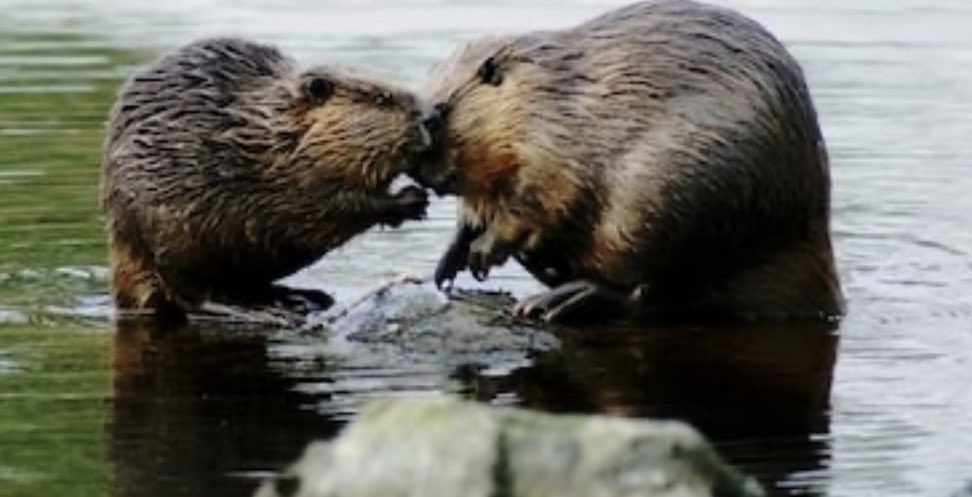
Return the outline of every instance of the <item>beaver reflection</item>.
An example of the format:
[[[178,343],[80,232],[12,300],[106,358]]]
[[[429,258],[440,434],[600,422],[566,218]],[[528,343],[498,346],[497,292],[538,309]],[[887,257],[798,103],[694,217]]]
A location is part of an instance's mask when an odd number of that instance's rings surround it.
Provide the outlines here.
[[[729,460],[763,480],[770,487],[796,473],[819,470],[826,464],[826,435],[829,431],[829,397],[838,341],[834,324],[803,323],[710,327],[674,326],[562,329],[557,334],[564,344],[559,350],[539,356],[532,367],[521,369],[506,377],[463,375],[472,396],[485,401],[507,398],[512,394],[522,406],[557,412],[595,412],[626,416],[673,418],[688,421],[709,436]]]
[[[193,325],[176,329],[168,329],[141,321],[119,323],[115,341],[113,399],[106,433],[109,456],[114,465],[115,496],[193,496],[248,495],[256,485],[256,479],[233,476],[244,469],[267,470],[282,467],[297,457],[309,439],[330,437],[337,431],[337,423],[304,407],[312,405],[311,399],[293,391],[293,382],[271,369],[266,356],[266,335],[252,330],[227,330],[225,325]]]

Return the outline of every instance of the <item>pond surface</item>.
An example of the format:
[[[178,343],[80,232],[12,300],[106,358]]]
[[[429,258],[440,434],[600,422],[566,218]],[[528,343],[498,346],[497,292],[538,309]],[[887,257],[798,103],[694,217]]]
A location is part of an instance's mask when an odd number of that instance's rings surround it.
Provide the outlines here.
[[[833,160],[835,244],[850,312],[837,329],[721,329],[559,330],[563,348],[521,363],[447,368],[440,364],[364,365],[345,362],[320,352],[321,336],[211,324],[172,331],[112,322],[106,287],[105,250],[97,199],[101,126],[120,79],[160,51],[202,35],[237,33],[276,43],[304,61],[338,62],[366,67],[402,84],[416,85],[433,62],[463,39],[485,34],[570,25],[608,9],[610,2],[525,0],[496,2],[402,1],[187,0],[173,1],[0,0],[0,496],[248,496],[258,478],[295,457],[310,439],[333,436],[364,400],[379,395],[431,395],[447,391],[494,404],[526,406],[555,411],[687,418],[714,439],[723,453],[781,495],[862,496],[947,496],[972,483],[972,147],[972,6],[963,0],[875,2],[864,0],[741,0],[725,2],[762,21],[786,43],[805,67]],[[366,234],[292,279],[332,291],[345,303],[398,273],[429,274],[451,231],[452,204],[440,200],[426,223]],[[523,272],[508,266],[490,284],[522,295],[539,289]]]

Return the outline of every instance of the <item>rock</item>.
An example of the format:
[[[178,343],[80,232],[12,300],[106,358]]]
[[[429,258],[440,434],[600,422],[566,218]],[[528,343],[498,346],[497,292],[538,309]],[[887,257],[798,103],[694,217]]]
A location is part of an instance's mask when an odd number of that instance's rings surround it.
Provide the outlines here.
[[[697,431],[681,422],[621,419],[598,416],[557,416],[507,408],[496,408],[442,397],[422,400],[377,400],[366,405],[357,419],[334,441],[311,443],[301,460],[275,479],[263,483],[255,497],[624,497],[763,496],[760,485],[725,464]]]
[[[514,321],[507,312],[515,301],[509,293],[478,291],[456,291],[447,296],[435,288],[432,283],[413,279],[406,279],[392,282],[370,293],[341,312],[328,316],[315,326],[326,329],[330,341],[342,343],[349,355],[360,357],[364,354],[378,355],[410,361],[430,362],[447,365],[472,364],[496,364],[521,362],[534,352],[559,348],[559,340],[543,329]]]

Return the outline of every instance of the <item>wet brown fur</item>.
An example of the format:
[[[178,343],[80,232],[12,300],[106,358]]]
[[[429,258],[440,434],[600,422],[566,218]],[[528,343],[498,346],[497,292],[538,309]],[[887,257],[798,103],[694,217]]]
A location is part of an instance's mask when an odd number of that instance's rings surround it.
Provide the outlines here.
[[[422,178],[457,177],[461,223],[485,230],[480,246],[506,246],[531,274],[550,286],[581,278],[621,292],[638,292],[646,308],[662,314],[762,317],[827,317],[841,314],[843,305],[829,237],[829,163],[811,99],[799,65],[773,36],[754,22],[730,10],[682,0],[637,2],[570,29],[480,40],[462,47],[432,73],[426,96],[451,108],[446,124],[444,161],[427,166]],[[489,58],[503,79],[499,85],[485,84],[477,74]]]
[[[302,68],[274,48],[242,40],[227,38],[200,41],[176,50],[136,73],[122,89],[111,113],[103,160],[102,203],[106,216],[114,300],[120,309],[191,310],[207,299],[259,299],[273,281],[299,270],[355,235],[378,223],[394,225],[423,215],[425,198],[419,195],[391,195],[386,191],[393,177],[407,168],[421,135],[417,127],[420,118],[417,100],[408,92],[328,67]],[[328,82],[326,98],[320,102],[309,87],[316,79]]]

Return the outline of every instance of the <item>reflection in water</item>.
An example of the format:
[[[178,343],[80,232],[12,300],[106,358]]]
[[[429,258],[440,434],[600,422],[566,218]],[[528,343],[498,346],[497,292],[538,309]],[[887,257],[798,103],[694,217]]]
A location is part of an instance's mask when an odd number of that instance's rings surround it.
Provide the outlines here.
[[[810,325],[781,328],[761,326],[714,328],[674,327],[559,330],[564,347],[536,358],[535,364],[501,376],[470,367],[442,372],[441,382],[459,383],[461,395],[496,404],[510,403],[553,412],[576,412],[686,419],[715,440],[723,455],[770,486],[785,485],[800,473],[817,475],[799,485],[805,491],[825,486],[820,477],[827,463],[828,399],[838,339],[832,330]],[[309,388],[309,383],[332,384],[348,372],[347,367],[320,361],[309,375],[307,363],[286,363],[267,354],[267,333],[250,329],[226,329],[226,325],[210,323],[175,329],[157,328],[141,321],[119,323],[114,348],[114,396],[107,436],[114,469],[116,495],[245,495],[255,484],[253,477],[293,460],[308,441],[332,437],[347,418],[333,414],[349,400],[332,398],[329,388]],[[408,394],[399,388],[410,372],[398,370],[387,384],[378,380],[350,394],[360,401],[382,394]],[[417,368],[415,374],[429,375],[429,368]],[[361,370],[363,377],[377,372]]]
[[[293,381],[268,369],[264,334],[251,330],[202,325],[171,329],[160,328],[143,321],[119,322],[115,340],[113,370],[113,398],[106,432],[109,456],[114,468],[114,496],[247,496],[256,485],[255,479],[236,476],[242,472],[280,467],[298,456],[309,439],[333,437],[337,424],[305,408],[312,400],[292,390]]]
[[[682,419],[690,422],[714,440],[726,457],[768,484],[785,485],[794,475],[813,475],[800,483],[804,491],[822,487],[821,470],[827,465],[829,421],[829,396],[839,338],[833,325],[802,324],[780,326],[758,325],[710,328],[679,326],[632,329],[570,329],[559,332],[564,348],[538,358],[535,367],[522,369],[507,377],[465,376],[471,396],[488,402],[514,397],[519,405],[557,412],[598,412],[616,415]]]

